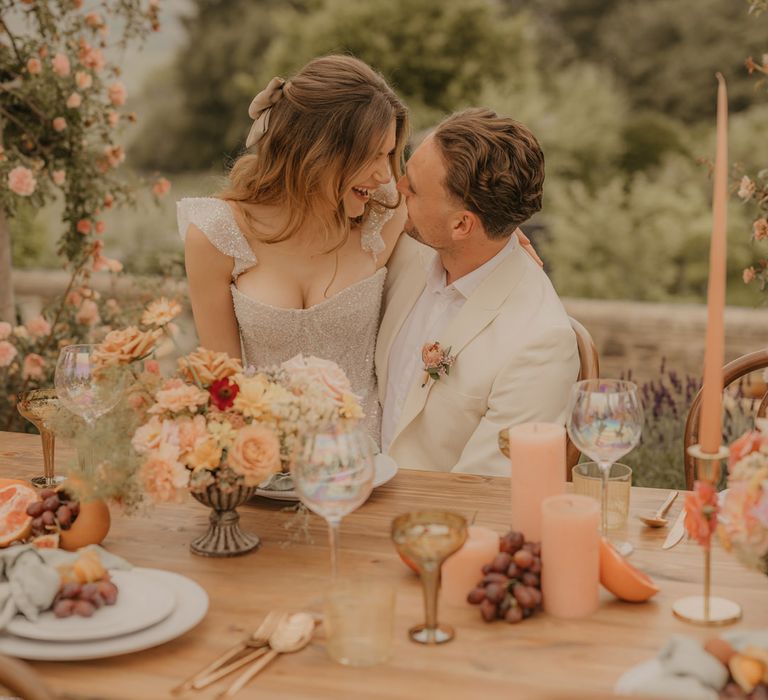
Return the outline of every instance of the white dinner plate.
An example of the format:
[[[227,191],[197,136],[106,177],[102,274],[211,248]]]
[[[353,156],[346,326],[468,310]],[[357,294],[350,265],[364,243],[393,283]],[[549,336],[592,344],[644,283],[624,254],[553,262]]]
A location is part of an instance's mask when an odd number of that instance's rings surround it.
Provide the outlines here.
[[[375,472],[373,482],[373,488],[376,488],[390,481],[397,473],[398,467],[393,458],[383,453],[379,453],[374,456],[374,462]],[[262,489],[260,488],[256,490],[255,495],[267,498],[274,500],[295,502],[299,500],[297,493],[294,489],[284,490]]]
[[[144,569],[111,572],[112,579],[119,589],[116,604],[98,609],[91,618],[75,615],[65,618],[57,618],[52,611],[43,612],[34,623],[22,615],[18,615],[7,625],[7,631],[17,636],[44,641],[72,642],[110,638],[138,631],[155,624],[168,616],[176,605],[176,596],[169,586],[160,582]]]
[[[9,634],[0,634],[0,653],[28,660],[55,661],[67,661],[103,658],[135,652],[157,646],[180,636],[198,624],[206,614],[208,607],[208,596],[204,589],[192,580],[175,573],[161,570],[140,568],[133,570],[143,572],[152,577],[158,584],[174,591],[177,602],[171,614],[156,624],[136,632],[106,639],[74,642],[52,642],[26,639]]]

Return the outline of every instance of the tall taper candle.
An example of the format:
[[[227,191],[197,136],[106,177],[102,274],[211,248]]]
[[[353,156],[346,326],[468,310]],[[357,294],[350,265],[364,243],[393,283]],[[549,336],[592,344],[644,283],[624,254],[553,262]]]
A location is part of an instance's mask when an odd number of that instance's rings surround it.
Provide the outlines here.
[[[722,407],[724,348],[724,316],[726,281],[726,237],[728,156],[727,151],[727,122],[728,116],[726,87],[724,77],[718,72],[717,115],[717,131],[713,201],[713,216],[707,302],[708,313],[706,334],[702,397],[698,439],[703,451],[709,454],[716,454],[722,442]]]

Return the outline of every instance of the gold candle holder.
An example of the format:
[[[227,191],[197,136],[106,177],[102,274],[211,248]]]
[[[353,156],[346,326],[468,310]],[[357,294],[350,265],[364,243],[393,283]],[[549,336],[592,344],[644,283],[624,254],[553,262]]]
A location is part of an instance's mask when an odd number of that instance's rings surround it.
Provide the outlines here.
[[[44,474],[30,479],[33,485],[39,488],[54,488],[63,481],[66,477],[55,475],[55,436],[49,425],[49,421],[60,407],[59,401],[55,389],[39,389],[29,391],[20,395],[17,400],[17,409],[20,414],[34,425],[40,431],[43,451]]]
[[[673,604],[672,613],[678,618],[689,623],[707,626],[722,626],[738,621],[742,615],[742,610],[738,603],[725,598],[711,596],[711,541],[709,546],[704,547],[704,596],[690,596],[679,599]],[[719,480],[721,469],[721,461],[729,456],[728,446],[721,446],[716,454],[703,453],[700,443],[689,447],[687,451],[695,459],[697,480],[709,482],[714,488]]]

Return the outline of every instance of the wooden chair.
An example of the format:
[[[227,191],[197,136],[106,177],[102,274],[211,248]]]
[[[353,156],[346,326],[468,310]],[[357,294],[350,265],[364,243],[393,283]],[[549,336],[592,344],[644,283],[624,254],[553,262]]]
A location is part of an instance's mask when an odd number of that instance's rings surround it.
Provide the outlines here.
[[[570,317],[570,322],[576,336],[580,367],[577,380],[592,379],[599,377],[599,357],[597,349],[589,332],[581,323]],[[572,481],[572,469],[579,461],[581,454],[577,447],[571,442],[570,437],[566,436],[566,480]],[[500,430],[498,438],[500,451],[509,458],[507,428]]]
[[[698,428],[702,396],[700,390],[693,399],[689,410],[684,432],[684,467],[686,487],[689,491],[693,488],[695,477],[695,460],[686,452],[689,446],[698,442]],[[768,348],[744,355],[726,364],[723,369],[723,383],[724,389],[737,380],[756,370],[768,368]],[[768,393],[763,397],[757,412],[757,416],[761,417],[765,416],[768,405]]]
[[[33,669],[28,664],[10,657],[0,655],[0,687],[5,688],[24,700],[56,700],[56,696],[48,688]]]

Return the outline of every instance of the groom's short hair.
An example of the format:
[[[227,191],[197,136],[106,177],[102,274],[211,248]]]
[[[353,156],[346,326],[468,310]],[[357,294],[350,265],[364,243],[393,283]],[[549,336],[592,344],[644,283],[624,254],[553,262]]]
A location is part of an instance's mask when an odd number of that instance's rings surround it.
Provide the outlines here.
[[[544,156],[537,140],[528,128],[513,119],[499,116],[491,110],[482,108],[470,108],[452,115],[441,122],[433,134],[446,166],[445,186],[448,192],[478,216],[490,238],[502,239],[510,236],[517,227],[541,209],[544,175]]]

